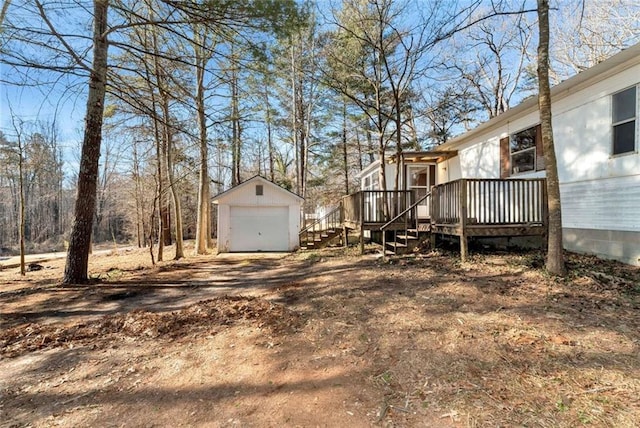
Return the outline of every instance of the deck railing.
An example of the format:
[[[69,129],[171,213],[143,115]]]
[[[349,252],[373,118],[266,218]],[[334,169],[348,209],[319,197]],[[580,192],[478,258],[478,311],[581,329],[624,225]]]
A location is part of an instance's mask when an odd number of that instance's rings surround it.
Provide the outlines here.
[[[390,191],[366,190],[343,197],[340,207],[301,232],[301,238],[313,239],[324,231],[341,225],[344,229],[346,243],[349,229],[360,229],[360,249],[364,252],[364,230],[382,231],[384,237],[386,230],[406,232],[410,229],[419,230],[420,220],[428,220],[433,243],[434,234],[460,236],[462,260],[467,257],[467,237],[545,236],[548,230],[547,212],[546,179],[460,179],[432,187],[424,200],[416,200],[413,190]],[[419,213],[418,208],[423,205],[429,209],[428,219],[425,212]]]
[[[418,214],[417,209],[418,205],[422,204],[428,201],[431,196],[430,192],[419,198],[419,199],[379,228],[383,232],[392,225],[397,222],[404,222],[404,230],[408,229],[410,226],[416,229],[418,228]]]
[[[309,225],[299,232],[299,241],[301,246],[305,246],[309,242],[313,242],[317,240],[321,240],[322,236],[327,234],[328,232],[342,229],[343,221],[343,212],[342,204],[339,204],[338,206],[326,214]]]
[[[500,236],[525,236],[532,235],[545,236],[548,230],[548,215],[545,179],[462,179],[432,187],[431,224],[431,232],[460,236],[461,260],[466,260],[468,252],[467,238],[473,236],[495,237]]]
[[[395,191],[365,190],[344,197],[342,201],[344,212],[344,221],[357,224],[385,223],[390,219],[394,217],[412,204],[412,191],[408,190]]]
[[[432,191],[431,219],[433,224],[440,225],[483,225],[546,224],[546,212],[545,179],[462,179],[435,186]]]

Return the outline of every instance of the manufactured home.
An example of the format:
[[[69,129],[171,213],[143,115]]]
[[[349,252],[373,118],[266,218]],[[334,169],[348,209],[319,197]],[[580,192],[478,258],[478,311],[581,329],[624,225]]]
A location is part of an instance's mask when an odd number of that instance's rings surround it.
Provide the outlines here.
[[[567,249],[613,259],[636,265],[640,265],[640,129],[638,122],[640,107],[640,43],[552,88],[552,120],[561,194],[564,244]],[[442,181],[470,178],[545,178],[545,168],[539,129],[538,99],[534,97],[470,131],[440,146],[440,150],[455,150],[458,154],[438,164],[436,176]]]
[[[405,228],[397,222],[386,223],[403,212],[413,217],[409,222],[418,229],[422,223],[430,232],[457,235],[466,240],[466,236],[509,236],[542,235],[546,233],[546,192],[544,183],[546,171],[540,133],[537,97],[531,97],[517,106],[438,147],[436,151],[404,153],[398,160],[393,155],[384,161],[386,187],[381,184],[380,159],[361,172],[361,191],[344,199],[346,219],[365,219],[352,222],[351,227],[378,229]],[[640,261],[640,112],[640,43],[553,87],[551,92],[554,136],[560,183],[565,248],[638,265]],[[410,209],[415,201],[419,206]]]

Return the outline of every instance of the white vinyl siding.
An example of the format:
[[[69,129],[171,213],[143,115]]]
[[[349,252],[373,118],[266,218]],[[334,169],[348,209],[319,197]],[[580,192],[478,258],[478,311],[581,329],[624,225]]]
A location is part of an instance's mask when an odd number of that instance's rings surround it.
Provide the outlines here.
[[[640,175],[625,177],[619,177],[607,179],[561,184],[561,191],[563,227],[581,229],[590,229],[628,231],[640,232]]]

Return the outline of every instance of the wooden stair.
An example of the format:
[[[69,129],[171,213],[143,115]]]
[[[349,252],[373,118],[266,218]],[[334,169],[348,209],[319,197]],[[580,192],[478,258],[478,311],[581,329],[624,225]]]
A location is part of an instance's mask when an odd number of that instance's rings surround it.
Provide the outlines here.
[[[411,253],[429,236],[429,231],[423,227],[419,228],[410,228],[405,230],[401,230],[396,233],[394,231],[394,239],[385,242],[385,255],[401,255]]]
[[[417,206],[432,197],[430,191],[410,206],[383,225],[380,229],[382,233],[383,245],[382,257],[384,258],[390,255],[397,255],[406,254],[415,250],[425,238],[430,236],[431,230],[431,224],[430,219],[418,218]]]
[[[342,229],[328,229],[319,233],[311,234],[307,238],[302,237],[300,243],[300,250],[308,250],[324,248],[328,245],[338,237],[342,235]]]
[[[300,250],[307,250],[324,248],[337,238],[343,234],[343,216],[342,203],[340,205],[321,218],[317,220],[310,225],[304,228],[299,234]]]

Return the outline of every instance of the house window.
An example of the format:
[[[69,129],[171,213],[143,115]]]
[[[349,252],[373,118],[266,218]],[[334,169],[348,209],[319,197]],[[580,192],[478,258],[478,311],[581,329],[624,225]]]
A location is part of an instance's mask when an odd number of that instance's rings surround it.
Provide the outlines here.
[[[263,190],[263,185],[256,185],[256,195],[258,196],[262,196],[263,194],[264,188]]]
[[[379,175],[377,171],[373,173],[372,173],[364,178],[363,182],[363,186],[362,190],[380,190],[379,187]]]
[[[510,136],[510,156],[511,174],[515,174],[530,171],[534,171],[536,168],[536,145],[537,127],[533,127],[514,134]]]
[[[636,88],[635,86],[612,95],[612,113],[613,155],[622,154],[635,151],[636,127]]]

